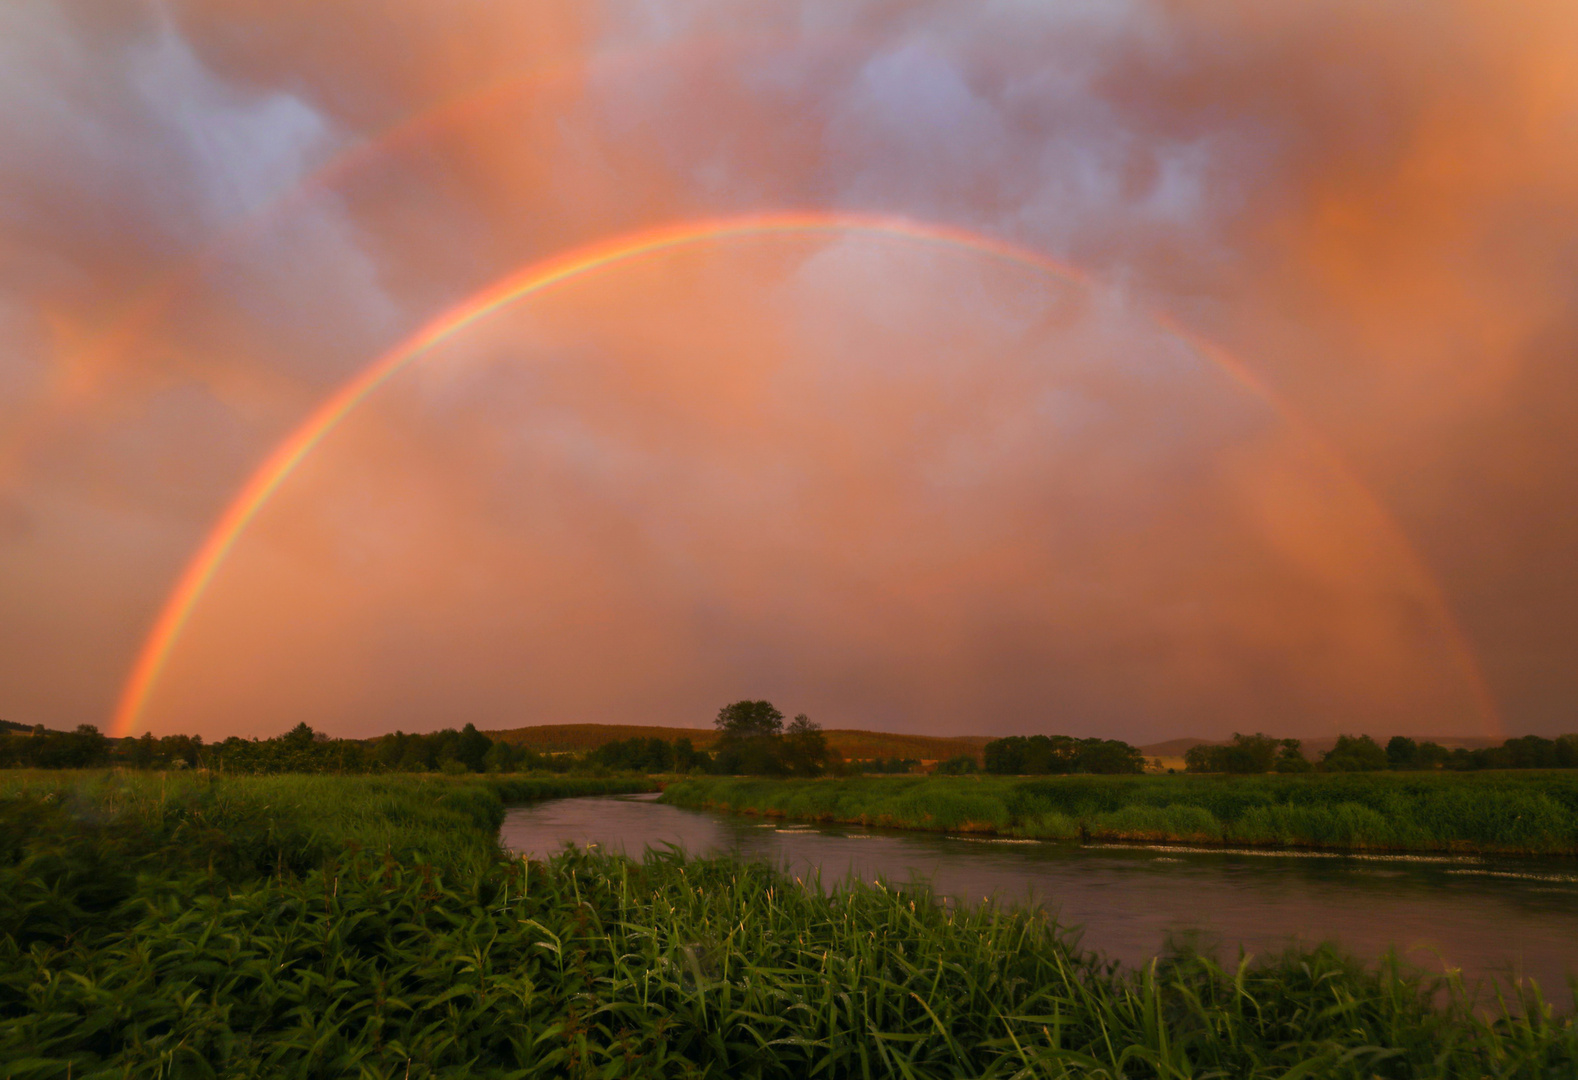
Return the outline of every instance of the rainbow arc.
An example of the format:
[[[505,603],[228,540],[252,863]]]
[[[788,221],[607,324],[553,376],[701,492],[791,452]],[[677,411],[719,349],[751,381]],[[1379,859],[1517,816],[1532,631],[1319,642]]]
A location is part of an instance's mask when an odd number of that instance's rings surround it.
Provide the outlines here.
[[[1091,279],[1080,270],[1024,246],[956,227],[884,216],[818,211],[796,211],[688,221],[649,228],[603,240],[532,264],[492,284],[436,316],[365,367],[326,398],[265,458],[229,503],[185,567],[143,643],[121,692],[110,727],[116,737],[134,733],[181,633],[219,568],[254,518],[297,467],[335,427],[388,380],[439,343],[505,307],[553,287],[632,260],[676,249],[753,237],[789,234],[868,234],[911,243],[960,249],[1023,266],[1063,281],[1088,286]],[[1319,450],[1327,465],[1366,500],[1375,520],[1381,523],[1436,607],[1488,730],[1500,733],[1499,715],[1473,655],[1439,587],[1393,518],[1349,469],[1338,454],[1266,384],[1225,351],[1190,332],[1165,315],[1152,315],[1153,320],[1273,411],[1299,435]]]

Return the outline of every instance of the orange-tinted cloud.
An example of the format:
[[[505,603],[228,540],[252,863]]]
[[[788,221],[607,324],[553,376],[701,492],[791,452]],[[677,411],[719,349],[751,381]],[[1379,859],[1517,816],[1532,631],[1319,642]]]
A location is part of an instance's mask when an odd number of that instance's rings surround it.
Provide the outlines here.
[[[234,487],[316,400],[410,328],[513,267],[602,235],[693,215],[804,207],[904,214],[988,231],[1086,265],[1106,286],[1077,299],[967,260],[928,265],[883,248],[744,245],[624,270],[478,327],[373,403],[283,492],[198,613],[149,717],[155,727],[268,732],[299,717],[355,732],[477,720],[704,719],[714,698],[765,693],[828,722],[925,729],[1114,731],[1134,738],[1261,727],[1283,731],[1472,729],[1483,722],[1428,574],[1438,577],[1515,730],[1566,730],[1578,607],[1573,287],[1578,235],[1578,19],[1567,4],[994,6],[800,3],[765,16],[727,4],[445,5],[411,1],[390,5],[18,4],[0,16],[0,191],[0,716],[47,723],[102,722],[161,597]],[[1283,424],[1145,321],[1150,307],[1226,343],[1346,455],[1385,512]]]

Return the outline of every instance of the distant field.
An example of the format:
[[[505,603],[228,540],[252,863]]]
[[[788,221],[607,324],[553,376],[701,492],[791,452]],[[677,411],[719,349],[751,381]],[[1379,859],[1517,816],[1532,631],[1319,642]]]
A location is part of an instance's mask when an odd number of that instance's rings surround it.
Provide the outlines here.
[[[688,728],[627,725],[572,724],[568,725],[546,725],[485,732],[490,738],[528,747],[541,753],[583,753],[609,743],[634,738],[659,738],[669,742],[687,737],[697,749],[706,749],[717,740],[717,732],[711,728]],[[844,758],[912,758],[922,760],[940,760],[964,754],[980,759],[982,749],[991,736],[936,737],[896,734],[850,729],[833,729],[824,732],[832,749]]]
[[[1527,771],[1462,774],[1405,773],[1278,776],[1098,776],[946,778],[905,777],[792,781],[713,777],[688,779],[667,788],[662,800],[676,805],[816,821],[844,822],[942,832],[987,833],[1029,838],[1146,841],[1390,851],[1443,851],[1578,855],[1578,777],[1570,771]]]

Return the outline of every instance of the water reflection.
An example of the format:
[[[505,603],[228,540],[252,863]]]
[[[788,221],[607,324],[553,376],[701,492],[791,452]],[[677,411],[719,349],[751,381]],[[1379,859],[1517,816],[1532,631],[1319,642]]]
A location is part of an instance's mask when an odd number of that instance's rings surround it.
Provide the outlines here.
[[[1459,856],[1354,856],[1155,846],[1088,846],[995,838],[952,837],[840,826],[765,823],[757,819],[685,810],[652,802],[656,795],[558,800],[510,810],[500,835],[510,850],[543,857],[568,842],[640,855],[646,847],[677,846],[694,855],[730,852],[771,862],[802,878],[819,872],[827,885],[848,876],[904,882],[925,878],[940,895],[972,903],[987,899],[1044,904],[1065,925],[1080,927],[1083,945],[1133,966],[1155,955],[1170,937],[1214,946],[1230,959],[1241,948],[1262,955],[1292,945],[1331,941],[1372,958],[1395,946],[1408,960],[1431,969],[1460,968],[1469,979],[1507,974],[1537,978],[1550,1000],[1571,1008],[1570,976],[1578,970],[1578,865],[1571,860],[1489,860]]]

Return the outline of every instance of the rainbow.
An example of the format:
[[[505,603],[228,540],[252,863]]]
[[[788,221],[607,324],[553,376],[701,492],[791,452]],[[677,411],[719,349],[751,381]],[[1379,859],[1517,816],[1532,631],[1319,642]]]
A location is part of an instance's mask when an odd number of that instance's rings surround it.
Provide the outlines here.
[[[679,248],[765,235],[865,233],[926,245],[960,249],[1009,262],[1086,287],[1091,279],[1082,271],[1028,248],[964,229],[894,217],[822,211],[795,211],[687,221],[640,230],[577,248],[516,271],[439,314],[361,370],[317,406],[260,464],[222,513],[184,569],[140,649],[117,702],[109,729],[116,738],[132,734],[192,612],[242,533],[299,464],[343,420],[386,381],[443,340],[508,305],[549,288],[637,258]],[[1180,339],[1246,391],[1258,398],[1321,452],[1328,464],[1365,496],[1429,592],[1451,636],[1460,663],[1491,731],[1500,730],[1499,716],[1473,656],[1438,587],[1395,522],[1327,444],[1263,382],[1230,355],[1163,316],[1152,316],[1158,325]]]

